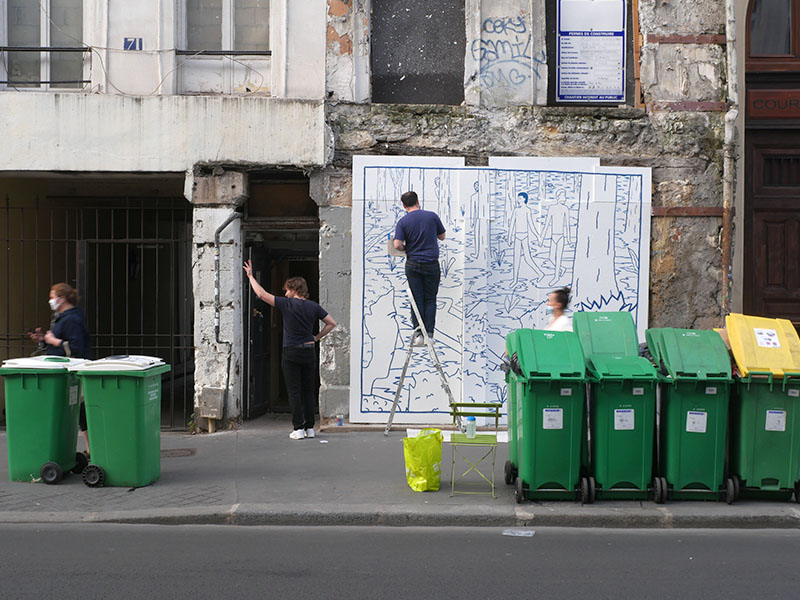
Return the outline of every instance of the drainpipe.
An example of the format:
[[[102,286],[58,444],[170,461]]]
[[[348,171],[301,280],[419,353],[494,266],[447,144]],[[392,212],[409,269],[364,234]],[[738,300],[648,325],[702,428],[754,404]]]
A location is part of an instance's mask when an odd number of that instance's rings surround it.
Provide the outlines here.
[[[241,219],[241,213],[235,211],[215,230],[214,239],[214,258],[215,262],[214,266],[215,278],[215,339],[217,344],[226,344],[228,348],[226,380],[223,394],[222,403],[223,407],[226,405],[229,389],[232,349],[232,342],[227,340],[220,340],[220,318],[221,312],[220,289],[220,234],[227,226],[235,220]],[[213,433],[215,426],[215,419],[208,419],[209,433]]]
[[[728,110],[725,115],[724,124],[723,200],[722,235],[722,307],[723,315],[730,313],[731,301],[732,248],[733,236],[733,212],[736,178],[736,123],[738,116],[739,103],[738,98],[738,79],[735,42],[736,42],[736,26],[734,8],[734,0],[726,0],[726,46]]]

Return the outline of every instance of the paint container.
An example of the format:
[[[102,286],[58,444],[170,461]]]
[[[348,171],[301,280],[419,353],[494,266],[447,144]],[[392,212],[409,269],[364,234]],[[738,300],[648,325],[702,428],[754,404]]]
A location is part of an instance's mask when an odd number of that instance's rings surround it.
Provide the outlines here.
[[[342,426],[343,424],[343,415],[339,414],[338,413],[336,417],[337,421],[337,426]]]

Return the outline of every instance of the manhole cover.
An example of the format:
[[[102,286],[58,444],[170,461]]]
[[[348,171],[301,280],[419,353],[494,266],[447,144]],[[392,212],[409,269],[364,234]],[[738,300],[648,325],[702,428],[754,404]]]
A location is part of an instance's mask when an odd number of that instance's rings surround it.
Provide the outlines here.
[[[196,455],[197,449],[195,448],[184,448],[182,449],[169,449],[161,450],[161,458],[179,458],[188,457]]]

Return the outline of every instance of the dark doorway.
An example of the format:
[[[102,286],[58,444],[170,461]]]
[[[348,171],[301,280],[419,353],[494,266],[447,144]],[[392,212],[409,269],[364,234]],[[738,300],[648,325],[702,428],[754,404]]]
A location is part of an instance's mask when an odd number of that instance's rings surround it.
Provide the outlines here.
[[[311,300],[319,301],[319,223],[316,205],[308,194],[308,180],[301,175],[285,175],[260,181],[251,177],[247,216],[243,224],[245,235],[245,258],[252,259],[256,278],[267,291],[276,295],[283,295],[282,285],[291,276],[301,276],[307,280]],[[281,368],[282,329],[283,324],[280,312],[256,297],[245,278],[243,290],[245,357],[244,419],[251,419],[266,412],[277,413],[289,412],[288,398]],[[319,377],[317,373],[317,390],[319,386]]]
[[[746,140],[747,184],[745,230],[746,257],[744,310],[749,314],[791,319],[797,328],[800,323],[800,130],[748,130]]]

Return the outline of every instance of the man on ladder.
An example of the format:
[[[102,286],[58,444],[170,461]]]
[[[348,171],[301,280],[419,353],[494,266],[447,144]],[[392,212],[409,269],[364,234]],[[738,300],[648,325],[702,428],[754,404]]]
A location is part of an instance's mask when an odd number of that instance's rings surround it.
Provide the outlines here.
[[[450,404],[455,402],[445,374],[433,345],[433,336],[435,327],[436,301],[440,280],[439,253],[438,240],[445,240],[445,230],[438,216],[435,212],[421,210],[416,192],[410,191],[402,194],[401,199],[407,214],[397,222],[393,247],[398,251],[405,251],[406,257],[405,269],[410,293],[411,315],[414,332],[410,341],[407,355],[397,387],[389,419],[384,432],[387,436],[391,428],[414,346],[427,346],[430,355]]]
[[[417,194],[409,190],[400,197],[407,214],[397,222],[393,243],[395,249],[406,253],[405,273],[411,293],[419,310],[427,336],[432,339],[434,335],[437,297],[440,282],[439,249],[438,240],[444,240],[446,231],[437,213],[421,209]],[[420,324],[413,308],[410,316],[415,331],[413,343],[420,345],[424,345],[424,336],[419,330]]]

